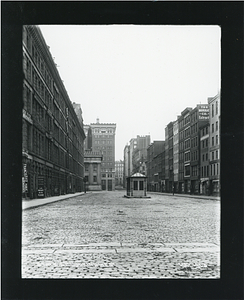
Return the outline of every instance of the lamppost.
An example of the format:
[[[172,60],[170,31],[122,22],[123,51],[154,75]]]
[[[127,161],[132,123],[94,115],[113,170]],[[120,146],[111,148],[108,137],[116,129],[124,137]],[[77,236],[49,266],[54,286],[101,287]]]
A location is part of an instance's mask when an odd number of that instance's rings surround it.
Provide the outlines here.
[[[84,186],[84,191],[86,194],[86,180],[87,182],[86,177],[83,178]]]

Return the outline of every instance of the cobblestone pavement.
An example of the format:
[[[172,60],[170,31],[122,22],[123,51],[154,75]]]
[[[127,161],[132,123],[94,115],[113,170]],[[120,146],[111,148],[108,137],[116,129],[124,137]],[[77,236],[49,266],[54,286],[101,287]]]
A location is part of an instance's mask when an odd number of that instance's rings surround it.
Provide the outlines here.
[[[124,191],[117,191],[113,192],[95,192],[43,206],[23,211],[22,244],[22,278],[220,278],[220,201],[186,198],[169,195],[159,195],[151,194],[149,199],[131,198],[123,198]]]

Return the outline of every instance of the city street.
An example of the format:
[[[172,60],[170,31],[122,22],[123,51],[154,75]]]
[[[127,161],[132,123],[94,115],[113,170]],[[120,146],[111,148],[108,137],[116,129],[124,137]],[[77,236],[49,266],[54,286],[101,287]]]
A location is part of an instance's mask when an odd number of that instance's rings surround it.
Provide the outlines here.
[[[220,278],[220,201],[216,200],[200,199],[148,193],[151,198],[124,198],[125,191],[116,191],[112,192],[103,191],[99,192],[89,192],[83,195],[23,211],[22,234],[22,278],[184,278]]]

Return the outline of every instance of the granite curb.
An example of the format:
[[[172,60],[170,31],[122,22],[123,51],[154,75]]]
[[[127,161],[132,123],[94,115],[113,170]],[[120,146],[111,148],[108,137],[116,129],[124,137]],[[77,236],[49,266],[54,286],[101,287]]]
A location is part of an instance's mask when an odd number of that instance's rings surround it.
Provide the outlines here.
[[[184,194],[180,194],[174,193],[176,194],[168,193],[154,192],[148,191],[148,194],[155,194],[165,196],[173,196],[178,197],[193,198],[198,199],[211,200],[220,201],[221,197],[217,196],[212,196],[196,195]]]
[[[71,198],[73,198],[87,194],[83,192],[79,192],[81,193],[69,194],[59,196],[55,196],[46,198],[35,199],[29,200],[22,200],[22,210],[24,210],[37,207],[40,206],[46,205],[55,202],[65,200]]]

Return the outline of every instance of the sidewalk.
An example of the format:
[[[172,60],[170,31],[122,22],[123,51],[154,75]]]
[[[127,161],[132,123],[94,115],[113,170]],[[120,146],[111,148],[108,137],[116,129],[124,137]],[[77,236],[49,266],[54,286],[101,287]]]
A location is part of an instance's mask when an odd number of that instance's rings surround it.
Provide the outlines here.
[[[22,202],[22,210],[23,210],[27,209],[44,205],[55,202],[75,197],[86,194],[83,192],[78,192],[80,193],[68,194],[64,195],[56,196],[45,198],[34,199],[28,200],[23,199]]]
[[[215,200],[220,200],[220,197],[218,196],[212,196],[198,195],[184,194],[180,194],[174,193],[174,195],[171,193],[155,192],[148,191],[147,193],[150,194],[150,193],[154,194],[163,195],[174,196],[181,197],[194,198],[198,199]]]

